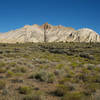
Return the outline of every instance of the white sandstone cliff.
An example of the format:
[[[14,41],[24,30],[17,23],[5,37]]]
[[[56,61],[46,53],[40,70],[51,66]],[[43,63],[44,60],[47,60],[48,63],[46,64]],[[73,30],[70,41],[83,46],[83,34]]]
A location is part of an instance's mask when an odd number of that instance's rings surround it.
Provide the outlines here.
[[[58,26],[53,26],[47,23],[45,24],[44,24],[41,26],[34,24],[36,25],[27,25],[22,28],[15,30],[2,34],[0,34],[0,43],[13,43],[20,42],[18,43],[33,42],[61,42],[59,41],[67,42],[65,41],[70,42],[100,42],[100,35],[93,31],[93,30],[86,28],[81,29],[77,30],[77,31],[70,27],[65,27],[60,25]]]

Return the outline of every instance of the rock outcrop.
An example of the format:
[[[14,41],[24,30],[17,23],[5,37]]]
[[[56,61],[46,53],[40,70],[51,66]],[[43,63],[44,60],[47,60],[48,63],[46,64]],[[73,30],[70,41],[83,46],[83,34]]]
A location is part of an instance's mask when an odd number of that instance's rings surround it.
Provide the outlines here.
[[[93,30],[86,28],[81,29],[77,30],[74,29],[70,27],[65,27],[60,25],[58,26],[53,26],[47,23],[43,24],[42,26],[36,25],[38,24],[32,25],[26,25],[22,28],[15,30],[2,34],[0,34],[0,43],[13,43],[20,42],[18,43],[33,42],[62,42],[60,41],[67,42],[100,42],[100,35],[93,31]]]

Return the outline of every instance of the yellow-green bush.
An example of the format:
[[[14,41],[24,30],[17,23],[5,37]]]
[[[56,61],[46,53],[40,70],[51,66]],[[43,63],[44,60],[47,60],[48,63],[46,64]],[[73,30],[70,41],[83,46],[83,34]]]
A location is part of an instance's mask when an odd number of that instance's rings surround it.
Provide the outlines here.
[[[6,82],[2,80],[0,80],[0,89],[4,89],[6,86]]]
[[[10,71],[8,71],[6,75],[8,77],[13,77],[15,75],[14,72]]]
[[[17,66],[13,71],[16,73],[23,73],[27,72],[27,68],[25,67],[21,67]]]
[[[51,72],[47,73],[46,71],[42,70],[38,71],[40,72],[36,72],[31,75],[30,78],[34,78],[40,81],[44,81],[50,83],[54,82],[55,78],[55,77],[54,73]]]
[[[7,70],[4,68],[0,68],[0,73],[5,73]]]
[[[58,84],[60,85],[57,85],[57,88],[55,92],[53,93],[57,96],[63,96],[69,91],[68,87],[62,84]]]
[[[28,95],[27,95],[22,99],[25,100],[45,100],[44,94],[40,91],[34,91],[32,94]]]
[[[70,91],[68,94],[67,92],[65,96],[64,94],[64,98],[63,96],[62,100],[89,100],[91,99],[86,99],[85,95],[83,93],[79,92],[73,92],[71,93]]]
[[[19,93],[24,94],[30,94],[32,91],[34,89],[28,86],[22,86],[20,87],[19,88]]]

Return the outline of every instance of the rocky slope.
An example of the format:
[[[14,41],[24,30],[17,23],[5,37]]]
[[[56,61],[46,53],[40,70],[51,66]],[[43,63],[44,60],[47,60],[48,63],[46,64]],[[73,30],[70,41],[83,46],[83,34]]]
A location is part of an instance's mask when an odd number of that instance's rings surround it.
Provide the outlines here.
[[[77,30],[72,29],[74,28],[69,27],[65,27],[60,25],[58,26],[53,26],[47,23],[46,23],[41,26],[34,24],[36,25],[27,25],[22,28],[8,32],[4,34],[0,34],[0,43],[13,43],[20,42],[18,43],[33,42],[61,42],[59,41],[67,42],[65,41],[70,42],[100,42],[100,35],[93,31],[93,30],[86,28],[81,29]]]

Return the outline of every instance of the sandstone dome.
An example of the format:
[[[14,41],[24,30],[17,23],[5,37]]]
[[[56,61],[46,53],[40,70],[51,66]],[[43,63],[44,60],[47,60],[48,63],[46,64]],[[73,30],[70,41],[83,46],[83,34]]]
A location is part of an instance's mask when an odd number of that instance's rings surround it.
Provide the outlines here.
[[[77,31],[81,34],[98,34],[96,32],[91,29],[87,28],[83,28],[81,29],[80,29]]]
[[[73,35],[77,36],[76,37],[76,40],[80,42],[100,42],[100,35],[99,35],[94,31],[91,29],[87,28],[84,28],[80,29],[73,33]]]

